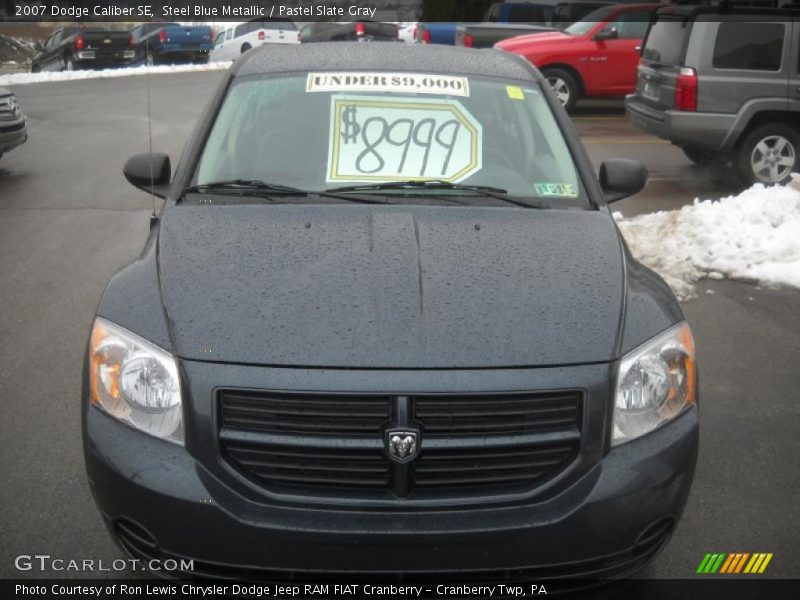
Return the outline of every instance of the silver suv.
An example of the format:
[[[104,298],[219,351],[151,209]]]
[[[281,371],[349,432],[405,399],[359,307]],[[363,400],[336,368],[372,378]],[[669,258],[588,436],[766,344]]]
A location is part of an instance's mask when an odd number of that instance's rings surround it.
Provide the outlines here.
[[[800,149],[800,67],[798,44],[800,21],[793,22],[800,12],[787,10],[670,6],[657,10],[643,45],[635,93],[625,97],[626,114],[634,124],[679,146],[690,160],[698,164],[711,166],[732,163],[746,183],[784,183],[797,168]]]

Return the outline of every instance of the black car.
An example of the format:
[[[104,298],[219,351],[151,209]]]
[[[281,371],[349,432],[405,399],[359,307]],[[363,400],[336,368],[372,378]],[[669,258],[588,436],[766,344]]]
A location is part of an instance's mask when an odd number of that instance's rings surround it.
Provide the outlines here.
[[[97,504],[114,539],[134,558],[193,559],[188,576],[256,579],[352,576],[477,579],[625,576],[647,564],[663,547],[678,522],[691,485],[698,446],[697,374],[692,336],[678,303],[663,279],[631,258],[607,204],[641,190],[647,178],[643,166],[631,160],[606,160],[597,177],[572,124],[542,76],[528,63],[500,51],[393,44],[319,44],[256,48],[235,62],[194,132],[174,176],[166,154],[136,155],[125,164],[125,177],[138,188],[167,198],[140,257],[113,277],[101,298],[86,354],[83,429],[86,467]]]
[[[131,35],[126,31],[117,31],[96,27],[69,26],[56,29],[39,48],[31,63],[31,72],[50,71],[69,71],[82,69],[105,68],[129,65],[134,57]]]

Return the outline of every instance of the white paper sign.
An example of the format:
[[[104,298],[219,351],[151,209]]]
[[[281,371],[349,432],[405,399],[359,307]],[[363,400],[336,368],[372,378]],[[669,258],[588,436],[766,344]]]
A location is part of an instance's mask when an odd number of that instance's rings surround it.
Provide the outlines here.
[[[319,72],[308,74],[306,92],[378,92],[401,93],[432,94],[469,97],[469,83],[466,77],[431,74],[409,73],[354,72]]]
[[[384,99],[367,96],[332,96],[327,182],[365,182],[427,180],[461,181],[479,170],[482,165],[482,127],[458,100],[432,99]]]

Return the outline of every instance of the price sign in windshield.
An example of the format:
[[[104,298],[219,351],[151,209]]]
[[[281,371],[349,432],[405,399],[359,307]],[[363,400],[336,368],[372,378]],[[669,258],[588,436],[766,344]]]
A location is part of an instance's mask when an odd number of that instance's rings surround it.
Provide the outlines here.
[[[459,101],[450,99],[410,100],[385,100],[372,97],[346,96],[332,96],[327,181],[332,182],[363,182],[429,180],[461,181],[481,168],[482,144],[482,127]]]

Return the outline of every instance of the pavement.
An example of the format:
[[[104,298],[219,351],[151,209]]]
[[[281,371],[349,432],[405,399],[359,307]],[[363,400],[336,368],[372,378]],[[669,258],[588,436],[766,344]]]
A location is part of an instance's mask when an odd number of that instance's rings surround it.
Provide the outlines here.
[[[103,287],[112,274],[142,251],[153,200],[126,183],[120,170],[128,155],[148,151],[147,88],[149,84],[154,150],[168,152],[176,163],[182,146],[222,74],[211,72],[136,77],[25,85],[14,89],[29,119],[29,142],[0,159],[0,453],[0,578],[42,575],[15,571],[13,560],[19,554],[48,554],[54,557],[114,560],[122,555],[111,541],[93,504],[84,473],[80,432],[80,386],[82,362],[90,324]],[[800,291],[762,290],[745,283],[714,281],[700,285],[699,298],[683,305],[695,334],[701,374],[701,451],[694,485],[684,516],[669,546],[644,574],[652,578],[690,578],[706,552],[774,552],[774,557],[764,577],[800,577],[800,462],[799,407]],[[627,215],[680,207],[696,197],[719,197],[737,191],[729,173],[714,173],[692,166],[677,148],[632,129],[624,119],[619,101],[580,105],[574,120],[595,163],[609,156],[641,159],[651,171],[651,182],[643,192],[614,206]]]

